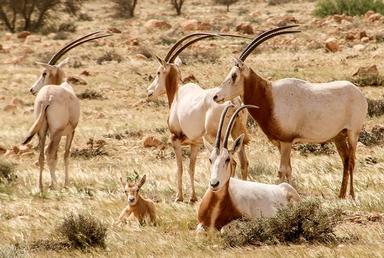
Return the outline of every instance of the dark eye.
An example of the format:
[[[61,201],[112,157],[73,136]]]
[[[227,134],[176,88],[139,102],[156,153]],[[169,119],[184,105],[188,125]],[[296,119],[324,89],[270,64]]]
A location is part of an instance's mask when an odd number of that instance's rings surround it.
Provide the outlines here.
[[[209,161],[212,165],[212,160],[213,159],[209,158]]]
[[[225,161],[225,163],[229,163],[230,162],[230,158],[227,158]]]
[[[48,74],[45,72],[41,75],[44,77]]]
[[[232,81],[235,81],[237,77],[237,75],[238,74],[234,73],[232,75]]]
[[[125,189],[124,193],[127,194],[128,193]]]
[[[160,75],[160,71],[158,71],[157,73],[158,77]]]

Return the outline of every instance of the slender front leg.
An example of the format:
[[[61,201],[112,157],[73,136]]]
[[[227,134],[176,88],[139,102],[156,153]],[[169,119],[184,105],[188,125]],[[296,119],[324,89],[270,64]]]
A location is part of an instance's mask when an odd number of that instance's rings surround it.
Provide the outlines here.
[[[70,150],[74,135],[74,130],[73,132],[66,136],[66,140],[64,158],[64,162],[65,180],[64,187],[68,187],[69,185],[69,160]]]
[[[61,137],[60,133],[56,133],[50,136],[51,137],[50,142],[46,151],[47,153],[47,161],[51,176],[51,182],[50,187],[51,189],[55,189],[57,184],[57,180],[56,177],[55,172],[57,161],[57,152],[58,150]]]
[[[190,161],[189,172],[191,189],[190,202],[191,203],[193,203],[197,201],[197,196],[196,198],[195,190],[194,179],[196,162],[199,149],[199,145],[193,145],[195,144],[191,145],[191,152]]]
[[[292,178],[291,171],[292,171],[291,167],[290,158],[292,143],[282,142],[280,142],[280,154],[281,156],[279,173],[278,174],[280,183],[285,181],[284,180],[286,179],[288,183],[291,183]]]
[[[243,144],[239,152],[238,151],[238,156],[240,161],[241,169],[241,179],[243,180],[247,180],[248,176],[248,171],[249,163],[247,158],[244,144]]]
[[[43,185],[42,176],[44,168],[44,158],[45,160],[44,150],[46,138],[46,130],[42,130],[44,131],[40,133],[38,135],[39,141],[39,161],[38,159],[39,167],[39,175],[37,179],[36,184],[37,190],[38,188],[40,192],[43,192]]]
[[[353,176],[355,164],[355,157],[357,145],[358,141],[359,133],[355,133],[351,131],[348,131],[348,135],[349,153],[349,166],[350,186],[350,194],[354,201],[355,199],[354,187],[353,180]]]
[[[182,167],[182,157],[181,142],[176,136],[172,136],[171,138],[172,142],[172,145],[174,149],[176,159],[177,167],[177,195],[175,201],[180,202],[184,201],[183,200],[182,185],[183,165]]]

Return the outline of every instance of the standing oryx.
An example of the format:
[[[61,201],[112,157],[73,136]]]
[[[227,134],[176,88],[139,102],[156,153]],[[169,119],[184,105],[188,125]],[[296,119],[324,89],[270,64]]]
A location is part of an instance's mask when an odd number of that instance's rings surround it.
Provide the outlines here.
[[[191,151],[189,170],[191,189],[190,202],[195,202],[197,199],[195,194],[194,179],[195,167],[199,146],[201,145],[203,136],[211,141],[215,138],[216,132],[218,127],[220,115],[225,106],[224,104],[218,104],[212,100],[215,91],[212,89],[203,89],[198,84],[189,83],[180,87],[181,75],[178,67],[174,62],[177,56],[187,47],[195,42],[206,38],[218,36],[227,36],[244,37],[230,34],[193,33],[179,40],[169,51],[164,60],[156,56],[160,66],[157,71],[157,75],[147,91],[149,98],[155,98],[163,94],[167,94],[170,111],[168,121],[168,126],[171,132],[172,145],[174,149],[177,163],[177,194],[176,201],[183,201],[182,184],[182,176],[183,170],[181,145],[190,145]],[[246,126],[247,113],[243,112],[240,119],[235,125],[233,137],[237,137],[241,134],[245,135],[244,144],[249,142]],[[248,162],[243,145],[239,152],[239,157],[241,165],[241,175],[243,179],[247,179],[248,171]],[[195,37],[180,47],[183,42],[192,37]],[[240,105],[240,99],[235,101]]]
[[[64,65],[68,63],[68,58],[56,65],[57,61],[70,50],[84,43],[112,35],[101,32],[95,32],[84,36],[71,42],[55,53],[47,64],[43,63],[37,63],[45,68],[41,75],[31,88],[30,91],[33,95],[37,94],[34,105],[35,122],[30,129],[26,138],[23,142],[24,145],[29,142],[35,134],[38,134],[40,155],[39,156],[39,163],[40,171],[37,183],[39,190],[42,191],[43,187],[42,175],[44,167],[44,150],[47,133],[49,132],[50,142],[46,150],[47,161],[51,176],[51,188],[55,188],[57,182],[55,172],[57,161],[57,153],[60,141],[62,136],[66,136],[66,140],[64,157],[65,177],[65,187],[69,184],[68,170],[70,149],[76,127],[78,123],[80,114],[80,104],[71,86],[66,80],[66,76],[63,69]]]
[[[343,162],[344,169],[339,198],[346,198],[348,181],[350,177],[350,194],[354,199],[353,174],[355,163],[355,155],[359,134],[362,128],[367,112],[367,102],[358,87],[348,81],[337,81],[326,83],[313,83],[293,78],[282,79],[272,82],[261,77],[244,64],[245,59],[260,44],[270,38],[283,34],[300,32],[296,30],[284,30],[295,26],[287,26],[268,31],[255,38],[243,51],[219,89],[214,96],[214,100],[219,103],[240,96],[245,104],[258,105],[259,109],[250,110],[250,113],[270,140],[278,146],[281,156],[279,174],[280,180],[286,179],[291,182],[291,170],[290,155],[292,144],[299,142],[321,143],[332,139],[335,143]]]
[[[228,124],[224,138],[222,148],[221,145],[221,133],[225,114],[230,106],[225,107],[221,117],[214,147],[207,142],[205,144],[210,153],[209,159],[211,166],[211,177],[209,183],[209,187],[202,199],[198,209],[198,217],[199,225],[196,227],[198,232],[211,228],[215,228],[219,230],[225,225],[235,219],[243,217],[249,218],[266,217],[273,216],[279,209],[288,205],[288,203],[300,201],[300,197],[296,190],[290,185],[286,183],[282,183],[278,185],[264,184],[236,179],[231,177],[233,167],[231,165],[234,154],[240,150],[243,144],[244,135],[241,135],[234,141],[232,149],[228,149],[228,139],[237,115],[243,108],[258,108],[255,106],[249,105],[245,105],[238,108],[232,116]]]

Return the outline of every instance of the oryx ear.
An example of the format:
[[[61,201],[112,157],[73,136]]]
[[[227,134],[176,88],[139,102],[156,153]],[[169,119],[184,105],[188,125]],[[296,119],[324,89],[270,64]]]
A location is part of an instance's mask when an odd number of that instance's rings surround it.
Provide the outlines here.
[[[153,55],[158,62],[161,66],[165,67],[166,63],[165,61],[155,54],[153,54]]]
[[[206,147],[209,152],[212,152],[213,148],[213,146],[203,137],[204,146]]]
[[[140,181],[138,185],[138,188],[141,188],[144,183],[145,183],[146,179],[146,175],[144,175]]]
[[[244,62],[242,61],[238,58],[234,57],[233,60],[234,58],[234,65],[240,68],[241,70],[244,66]]]
[[[246,135],[242,134],[234,141],[231,152],[233,153],[237,153],[241,148],[243,144],[243,141],[245,136]]]
[[[67,58],[66,58],[57,65],[57,67],[61,68],[68,64],[70,59],[69,58],[68,56]]]
[[[47,69],[52,70],[58,69],[55,67],[55,66],[40,62],[35,62],[35,64],[42,66]]]

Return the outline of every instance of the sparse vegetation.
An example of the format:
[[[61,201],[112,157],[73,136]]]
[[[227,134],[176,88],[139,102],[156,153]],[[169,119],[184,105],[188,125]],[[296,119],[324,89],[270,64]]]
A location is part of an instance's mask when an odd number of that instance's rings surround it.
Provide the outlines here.
[[[116,17],[129,18],[134,17],[134,12],[137,4],[137,0],[113,0],[113,1],[115,4],[115,13]]]
[[[87,159],[90,159],[94,157],[101,156],[109,156],[108,152],[104,149],[105,144],[107,143],[103,140],[98,140],[94,141],[94,139],[90,138],[87,143],[88,147],[79,149],[75,148],[71,153],[71,157]]]
[[[8,162],[1,160],[0,161],[0,184],[4,184],[9,183],[15,180],[16,178],[16,176],[14,172],[14,165]]]
[[[319,200],[305,200],[295,206],[291,206],[280,210],[274,217],[268,218],[261,218],[254,220],[240,220],[233,222],[224,228],[223,238],[227,246],[234,247],[248,245],[257,245],[287,243],[312,242],[331,243],[338,241],[334,231],[337,224],[341,222],[341,210],[337,209],[326,209],[322,207]]]
[[[384,84],[384,79],[382,76],[374,74],[366,74],[368,75],[353,77],[355,78],[351,78],[351,82],[361,87],[372,86],[377,86],[375,87],[383,86]]]
[[[314,13],[318,16],[323,17],[331,15],[340,14],[345,14],[350,16],[363,15],[368,11],[372,11],[384,14],[384,4],[382,0],[321,0],[317,2],[316,7]]]
[[[37,31],[50,21],[55,21],[53,14],[66,13],[72,16],[76,16],[81,7],[82,1],[84,0],[17,0],[19,1],[11,0],[0,0],[0,19],[10,32],[14,32],[22,30],[27,31]]]
[[[185,1],[186,0],[171,0],[171,3],[172,5],[175,9],[177,13],[177,15],[181,15],[181,10],[183,5]]]
[[[229,8],[231,7],[229,6],[239,1],[237,0],[214,0],[215,3],[218,4],[226,5],[227,9],[227,12],[231,11],[230,10]]]
[[[376,100],[368,99],[368,115],[371,117],[375,117],[379,116],[384,115],[384,101],[383,99],[379,100]]]
[[[360,142],[367,146],[372,146],[384,143],[384,127],[380,126],[381,125],[377,125],[373,127],[370,132],[364,129],[362,131],[360,134],[359,139]]]
[[[114,51],[108,51],[103,54],[103,55],[98,58],[97,59],[97,64],[101,65],[105,62],[109,62],[114,61],[118,63],[119,63],[123,60],[122,56]]]
[[[98,99],[96,100],[105,99],[105,97],[100,93],[94,90],[88,89],[87,88],[84,92],[77,94],[77,97],[80,99],[88,99],[93,100]]]
[[[72,248],[82,249],[86,249],[92,247],[98,247],[105,248],[106,246],[107,227],[103,223],[93,216],[86,214],[80,214],[76,215],[72,213],[65,218],[63,222],[58,228],[57,230],[60,235],[65,238]]]
[[[335,153],[335,148],[332,143],[324,143],[322,144],[299,144],[299,145],[294,147],[294,149],[298,150],[300,153],[300,154],[305,156],[309,154],[320,155],[329,155]]]

